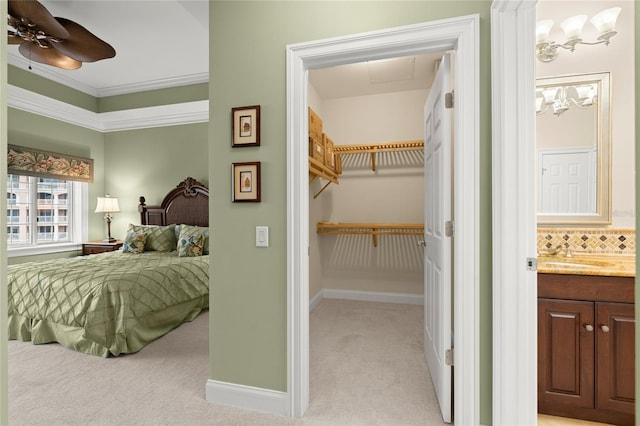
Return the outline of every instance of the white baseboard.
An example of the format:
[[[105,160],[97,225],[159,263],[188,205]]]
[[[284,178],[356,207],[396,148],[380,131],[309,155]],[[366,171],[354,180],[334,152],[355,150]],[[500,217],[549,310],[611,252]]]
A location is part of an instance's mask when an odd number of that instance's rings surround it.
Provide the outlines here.
[[[309,311],[310,313],[314,311],[317,306],[319,305],[323,298],[323,290],[320,290],[310,301],[309,307]]]
[[[285,416],[290,416],[289,398],[286,392],[277,391],[218,381],[209,379],[206,384],[206,400],[211,403],[234,407],[248,410]]]
[[[314,297],[310,303],[310,313],[312,310],[311,304],[315,304],[313,308],[319,304],[320,300],[315,300],[319,298],[338,299],[362,301],[390,303],[424,305],[424,296],[421,294],[395,293],[348,290],[328,289],[323,289]]]

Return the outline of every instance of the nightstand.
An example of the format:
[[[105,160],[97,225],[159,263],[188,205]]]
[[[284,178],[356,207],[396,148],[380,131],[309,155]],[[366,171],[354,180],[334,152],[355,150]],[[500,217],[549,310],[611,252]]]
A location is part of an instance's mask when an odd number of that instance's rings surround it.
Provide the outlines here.
[[[123,244],[123,240],[117,240],[114,242],[107,242],[100,240],[86,242],[82,244],[82,255],[98,254],[101,253],[115,251],[119,250]]]

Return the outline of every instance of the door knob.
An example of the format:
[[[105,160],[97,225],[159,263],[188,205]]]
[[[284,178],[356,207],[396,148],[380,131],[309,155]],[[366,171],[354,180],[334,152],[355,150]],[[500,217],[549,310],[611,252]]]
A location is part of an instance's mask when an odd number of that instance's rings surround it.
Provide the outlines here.
[[[418,246],[426,247],[426,241],[422,240],[419,240],[417,243]]]
[[[590,332],[594,330],[594,327],[590,324],[586,324],[585,327],[586,330]]]
[[[609,327],[605,325],[601,325],[601,330],[606,333],[606,332],[610,332],[608,331],[610,330]]]

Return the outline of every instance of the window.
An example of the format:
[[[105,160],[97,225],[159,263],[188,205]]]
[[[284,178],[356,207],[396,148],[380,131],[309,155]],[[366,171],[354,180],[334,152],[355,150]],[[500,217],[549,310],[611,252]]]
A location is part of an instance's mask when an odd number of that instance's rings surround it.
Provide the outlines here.
[[[87,183],[17,175],[9,175],[7,186],[7,198],[8,202],[7,215],[7,238],[9,253],[16,252],[22,252],[28,249],[38,249],[29,253],[40,253],[50,251],[59,251],[63,245],[75,246],[81,242],[86,234],[87,223],[86,216],[88,187]]]

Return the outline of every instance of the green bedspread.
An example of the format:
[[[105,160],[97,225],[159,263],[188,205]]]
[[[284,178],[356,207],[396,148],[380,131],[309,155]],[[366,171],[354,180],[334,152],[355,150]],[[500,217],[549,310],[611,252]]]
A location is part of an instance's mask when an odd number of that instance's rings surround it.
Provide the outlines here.
[[[147,344],[187,321],[191,321],[203,310],[208,308],[208,278],[209,256],[193,257],[178,257],[176,252],[146,252],[142,254],[132,254],[119,251],[94,255],[40,262],[10,265],[8,273],[9,315],[9,338],[38,343],[58,342],[72,349],[104,357],[136,352]]]

